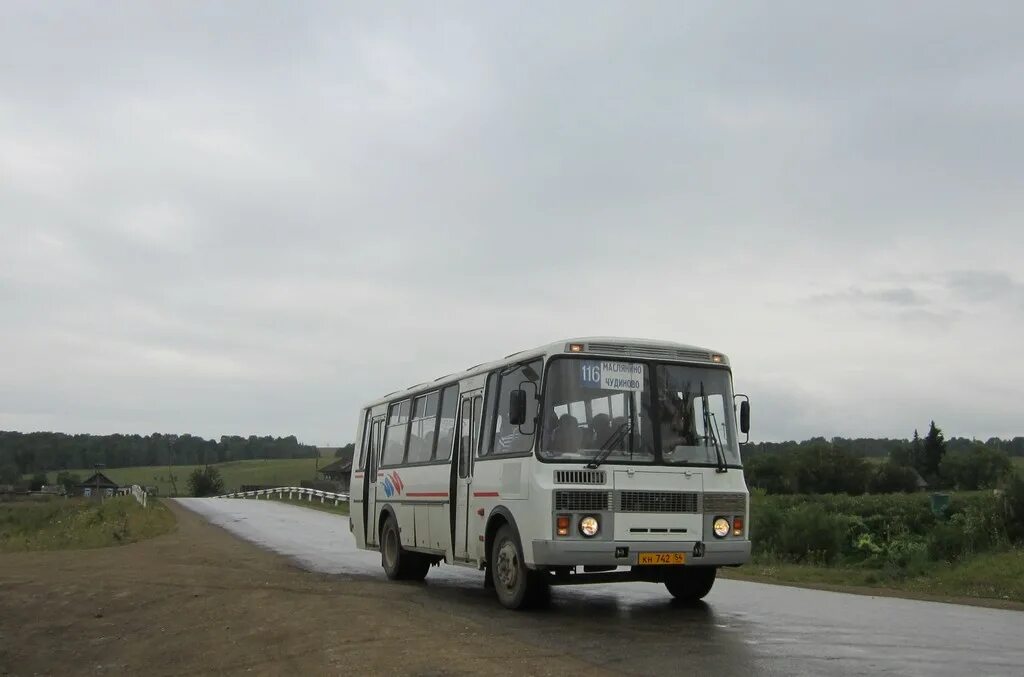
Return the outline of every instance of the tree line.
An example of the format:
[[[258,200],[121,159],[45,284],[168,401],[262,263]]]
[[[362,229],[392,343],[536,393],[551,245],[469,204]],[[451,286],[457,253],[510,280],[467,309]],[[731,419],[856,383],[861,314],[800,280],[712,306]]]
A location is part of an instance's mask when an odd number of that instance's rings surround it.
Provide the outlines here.
[[[311,458],[318,454],[316,446],[300,444],[295,437],[223,436],[217,441],[187,434],[113,435],[70,434],[47,432],[24,433],[0,431],[0,483],[14,482],[27,474],[86,468],[101,464],[108,468],[141,466],[210,464],[237,460]]]
[[[1008,441],[992,438],[984,442],[959,438],[946,440],[941,429],[933,421],[923,439],[916,430],[910,440],[857,440],[813,438],[803,442],[768,443],[744,446],[743,457],[747,482],[750,487],[762,489],[771,494],[818,494],[841,493],[850,494],[908,492],[924,489],[974,490],[998,487],[1010,480],[1014,472],[1011,456],[1024,456],[1024,438],[1016,437]],[[885,456],[884,463],[868,462],[867,458]]]

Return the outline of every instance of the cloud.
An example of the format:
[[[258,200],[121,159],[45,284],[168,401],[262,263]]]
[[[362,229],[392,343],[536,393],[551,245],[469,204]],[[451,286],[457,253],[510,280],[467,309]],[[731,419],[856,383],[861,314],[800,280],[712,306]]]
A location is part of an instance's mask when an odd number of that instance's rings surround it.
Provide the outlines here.
[[[385,392],[564,336],[598,334],[650,336],[706,345],[730,353],[738,386],[768,405],[758,436],[905,433],[917,416],[1005,433],[1016,425],[997,386],[1024,382],[1024,366],[1011,348],[1024,329],[1020,286],[1012,277],[1023,249],[1021,178],[1024,49],[1016,33],[1024,12],[1016,2],[969,12],[949,1],[914,9],[879,3],[869,8],[656,3],[636,8],[582,3],[544,7],[364,6],[315,2],[285,9],[271,3],[216,9],[178,5],[117,8],[7,3],[0,8],[0,408],[0,427],[92,431],[296,434],[310,442],[350,441],[360,403]],[[965,356],[965,344],[1006,356],[997,373]],[[829,423],[818,402],[848,413]],[[912,404],[937,391],[928,414]]]

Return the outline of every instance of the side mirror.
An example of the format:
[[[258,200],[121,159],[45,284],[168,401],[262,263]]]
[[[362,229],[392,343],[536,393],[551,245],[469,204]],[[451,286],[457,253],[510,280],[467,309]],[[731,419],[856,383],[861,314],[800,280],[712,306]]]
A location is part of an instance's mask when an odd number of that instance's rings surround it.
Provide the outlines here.
[[[750,424],[750,408],[749,401],[745,400],[740,403],[740,431],[745,434],[749,434]]]
[[[527,400],[525,391],[521,388],[510,392],[509,411],[509,424],[517,426],[522,425],[526,420],[526,406]]]

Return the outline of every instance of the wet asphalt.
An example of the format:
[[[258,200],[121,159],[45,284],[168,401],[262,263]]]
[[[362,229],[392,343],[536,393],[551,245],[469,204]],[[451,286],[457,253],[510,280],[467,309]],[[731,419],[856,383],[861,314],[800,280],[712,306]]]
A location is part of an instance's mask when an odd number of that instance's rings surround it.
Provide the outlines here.
[[[526,612],[507,612],[483,586],[483,573],[471,569],[444,565],[432,568],[424,584],[399,583],[425,604],[435,604],[514,638],[574,655],[594,664],[623,673],[671,675],[966,675],[1024,675],[1024,613],[930,602],[846,594],[720,579],[702,605],[679,605],[660,584],[637,583],[555,587],[548,608]],[[214,499],[179,499],[181,504],[240,537],[292,558],[301,568],[322,573],[383,579],[379,553],[356,550],[346,517],[266,500]]]

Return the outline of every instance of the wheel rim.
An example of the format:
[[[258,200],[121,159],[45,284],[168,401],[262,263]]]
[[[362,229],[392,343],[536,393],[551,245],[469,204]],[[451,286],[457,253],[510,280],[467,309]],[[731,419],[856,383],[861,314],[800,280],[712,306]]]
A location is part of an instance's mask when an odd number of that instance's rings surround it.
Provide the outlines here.
[[[389,567],[393,567],[397,559],[398,546],[397,535],[394,529],[389,528],[385,530],[385,557]]]
[[[502,542],[499,548],[495,564],[495,578],[500,585],[507,590],[512,590],[516,587],[519,577],[519,562],[517,549],[514,544],[507,540]]]

